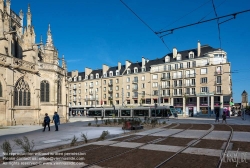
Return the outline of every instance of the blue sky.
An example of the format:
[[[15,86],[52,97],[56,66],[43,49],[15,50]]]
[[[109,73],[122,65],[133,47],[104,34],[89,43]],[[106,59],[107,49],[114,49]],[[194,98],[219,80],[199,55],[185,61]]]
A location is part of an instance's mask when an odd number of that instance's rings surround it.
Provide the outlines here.
[[[119,60],[123,65],[127,59],[133,62],[140,61],[142,56],[151,59],[159,58],[170,52],[158,37],[118,0],[76,0],[72,1],[66,0],[11,0],[11,8],[17,13],[22,9],[26,17],[28,3],[30,3],[32,15],[32,23],[35,27],[36,41],[39,42],[41,34],[45,43],[48,26],[50,22],[54,44],[58,50],[60,56],[65,55],[69,71],[75,70],[82,71],[87,67],[94,69],[101,68],[103,63],[109,66],[116,66]],[[188,24],[215,17],[212,4],[212,0],[176,0],[172,1],[168,0],[122,0],[155,31],[163,30],[177,27]],[[221,46],[227,53],[232,66],[232,71],[239,71],[232,74],[234,101],[241,102],[241,94],[244,89],[250,94],[250,77],[249,73],[250,69],[250,20],[250,11],[236,16],[236,18],[220,25],[221,35]],[[172,48],[175,47],[180,51],[192,48],[196,48],[198,39],[202,45],[207,44],[215,48],[220,48],[220,44],[217,25],[217,21],[210,22],[186,28],[174,31],[174,33],[163,38],[165,42],[172,52]],[[245,10],[250,9],[250,0],[214,0],[217,14],[221,16]],[[26,18],[24,23],[26,26]]]

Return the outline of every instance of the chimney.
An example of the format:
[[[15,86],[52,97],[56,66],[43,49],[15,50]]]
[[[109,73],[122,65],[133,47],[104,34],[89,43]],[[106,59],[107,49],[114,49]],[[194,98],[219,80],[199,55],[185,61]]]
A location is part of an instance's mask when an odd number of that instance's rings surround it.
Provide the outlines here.
[[[90,74],[92,71],[92,69],[85,67],[85,75],[90,75]]]
[[[102,70],[103,68],[103,73],[107,73],[108,69],[109,69],[109,66],[108,66],[104,64],[103,63]]]
[[[198,39],[197,50],[197,57],[200,57],[201,50],[200,41]]]
[[[126,60],[125,64],[126,66],[126,70],[131,64],[131,62],[127,60]]]
[[[142,57],[142,67],[145,67],[145,63],[146,61],[144,57]]]
[[[118,69],[120,72],[121,68],[121,64],[122,63],[118,62]]]
[[[175,46],[173,49],[173,58],[176,58],[177,56],[177,50]]]

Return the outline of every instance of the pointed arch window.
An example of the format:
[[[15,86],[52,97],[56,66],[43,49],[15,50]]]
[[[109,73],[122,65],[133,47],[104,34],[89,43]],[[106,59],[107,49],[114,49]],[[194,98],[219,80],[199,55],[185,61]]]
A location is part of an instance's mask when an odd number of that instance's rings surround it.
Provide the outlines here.
[[[57,90],[57,103],[60,104],[61,104],[61,81],[58,81],[57,87],[58,85]]]
[[[49,86],[49,82],[45,80],[43,80],[40,84],[40,94],[41,100],[40,98],[41,102],[49,102],[49,93],[50,91]]]
[[[0,81],[0,97],[3,97],[2,92],[2,85]]]
[[[22,77],[16,84],[15,86],[14,93],[14,105],[17,106],[30,106],[30,99],[31,101],[30,97],[31,97],[29,86],[27,82],[26,83]]]

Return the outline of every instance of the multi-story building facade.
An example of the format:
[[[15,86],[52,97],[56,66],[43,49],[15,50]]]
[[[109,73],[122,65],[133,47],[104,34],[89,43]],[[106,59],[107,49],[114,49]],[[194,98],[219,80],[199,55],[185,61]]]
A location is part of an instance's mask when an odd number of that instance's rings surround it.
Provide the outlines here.
[[[10,0],[0,0],[0,125],[37,124],[43,122],[44,114],[47,113],[52,117],[52,116],[56,110],[59,114],[62,122],[66,121],[68,107],[67,96],[67,85],[68,83],[66,77],[67,71],[64,57],[62,60],[62,66],[59,65],[58,51],[54,47],[50,25],[47,32],[47,40],[44,46],[41,40],[40,44],[36,44],[35,36],[36,36],[34,28],[32,24],[32,16],[30,6],[28,6],[27,19],[27,25],[23,26],[24,15],[21,9],[18,16],[10,7]]]
[[[127,106],[141,106],[158,104],[159,105],[172,105],[182,114],[187,115],[206,114],[210,114],[217,110],[221,111],[225,108],[229,108],[229,102],[232,95],[232,84],[230,70],[230,64],[227,60],[227,53],[220,49],[215,49],[208,45],[201,46],[199,41],[196,48],[178,52],[176,48],[173,48],[173,52],[159,59],[149,60],[143,57],[141,62],[133,63],[126,61],[124,66],[118,61],[118,66],[114,67],[103,65],[102,69],[94,70],[85,67],[85,72],[72,71],[68,73],[68,77],[70,83],[69,88],[70,113],[80,113],[89,108],[94,107],[109,107],[115,104],[115,107]]]

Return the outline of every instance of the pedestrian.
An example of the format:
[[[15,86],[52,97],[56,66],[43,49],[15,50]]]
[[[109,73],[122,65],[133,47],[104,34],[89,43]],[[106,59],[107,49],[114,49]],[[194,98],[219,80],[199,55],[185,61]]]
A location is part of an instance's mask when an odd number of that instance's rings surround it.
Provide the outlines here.
[[[46,112],[45,114],[43,126],[44,125],[43,133],[45,130],[47,125],[48,127],[48,131],[50,131],[50,118]]]
[[[218,121],[219,123],[219,111],[217,111],[215,112],[216,118],[215,122]]]
[[[226,114],[224,110],[222,117],[223,121],[222,119],[222,124],[224,120],[227,125],[226,118]]]
[[[54,131],[58,131],[58,125],[60,125],[60,118],[58,114],[56,113],[58,112],[54,112],[53,121],[54,121],[56,130]]]

